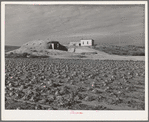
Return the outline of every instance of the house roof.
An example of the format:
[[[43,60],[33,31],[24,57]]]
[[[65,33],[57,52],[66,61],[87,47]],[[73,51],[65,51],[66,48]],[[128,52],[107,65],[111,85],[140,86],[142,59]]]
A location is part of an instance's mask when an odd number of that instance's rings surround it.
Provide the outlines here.
[[[57,41],[51,41],[47,43],[58,43],[59,45],[59,42]]]
[[[80,39],[83,40],[94,40],[92,39]]]

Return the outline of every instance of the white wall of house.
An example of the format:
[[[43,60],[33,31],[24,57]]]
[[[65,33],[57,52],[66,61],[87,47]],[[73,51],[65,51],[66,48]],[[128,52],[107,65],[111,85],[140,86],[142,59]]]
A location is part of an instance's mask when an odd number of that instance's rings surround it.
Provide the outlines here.
[[[81,46],[93,46],[93,40],[81,40],[80,43],[81,41]]]

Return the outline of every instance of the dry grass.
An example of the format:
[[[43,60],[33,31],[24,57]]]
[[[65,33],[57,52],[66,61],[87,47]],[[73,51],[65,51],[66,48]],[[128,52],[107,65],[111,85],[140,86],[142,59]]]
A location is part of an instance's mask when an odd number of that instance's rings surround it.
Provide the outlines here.
[[[145,47],[143,46],[138,46],[132,45],[122,46],[108,45],[110,46],[106,45],[108,46],[97,45],[91,48],[93,48],[94,49],[105,52],[109,54],[117,55],[121,55],[134,56],[145,56]]]
[[[5,48],[5,52],[7,52],[20,48],[20,46],[10,46],[6,45]]]

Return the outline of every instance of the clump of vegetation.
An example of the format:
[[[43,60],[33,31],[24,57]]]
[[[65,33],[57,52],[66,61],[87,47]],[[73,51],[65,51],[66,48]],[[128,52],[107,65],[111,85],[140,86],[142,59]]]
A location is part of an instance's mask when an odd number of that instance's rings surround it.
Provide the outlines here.
[[[84,55],[88,55],[93,54],[97,54],[97,52],[84,52],[80,54]]]
[[[36,50],[30,50],[33,52],[39,52]]]
[[[81,58],[86,58],[86,56],[84,55],[74,55],[70,57]]]
[[[92,47],[94,49],[108,53],[108,54],[121,55],[136,56],[145,56],[145,47],[143,46],[139,46],[131,45],[123,46],[109,45],[111,46],[107,45],[105,46],[101,45],[96,45]]]

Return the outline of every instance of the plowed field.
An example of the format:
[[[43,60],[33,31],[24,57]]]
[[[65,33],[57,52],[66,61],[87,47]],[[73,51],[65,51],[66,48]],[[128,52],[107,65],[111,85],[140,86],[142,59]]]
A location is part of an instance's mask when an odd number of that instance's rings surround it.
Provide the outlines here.
[[[5,61],[5,109],[10,110],[20,109],[27,110],[91,110],[145,110],[145,61],[132,61],[100,60],[93,60],[85,59],[87,60],[75,59],[55,59],[45,58],[41,59],[37,58],[32,59],[30,58],[6,58]]]

